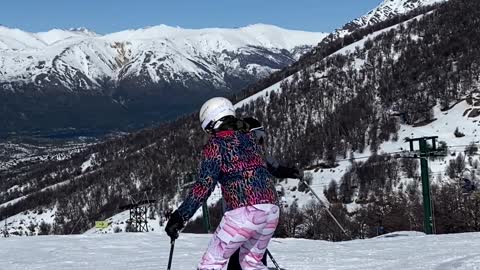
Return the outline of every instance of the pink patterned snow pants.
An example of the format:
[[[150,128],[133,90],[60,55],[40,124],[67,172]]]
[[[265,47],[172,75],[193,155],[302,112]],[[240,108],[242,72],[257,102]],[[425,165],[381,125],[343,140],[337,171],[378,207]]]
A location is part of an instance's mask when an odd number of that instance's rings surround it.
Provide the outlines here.
[[[226,212],[223,217],[210,242],[209,246],[202,258],[197,270],[221,270],[226,264],[229,258],[236,250],[240,248],[239,258],[241,266],[243,270],[265,270],[267,268],[261,261],[270,240],[277,226],[279,219],[279,210],[278,206],[271,204],[258,204],[260,205],[248,206],[239,208]]]

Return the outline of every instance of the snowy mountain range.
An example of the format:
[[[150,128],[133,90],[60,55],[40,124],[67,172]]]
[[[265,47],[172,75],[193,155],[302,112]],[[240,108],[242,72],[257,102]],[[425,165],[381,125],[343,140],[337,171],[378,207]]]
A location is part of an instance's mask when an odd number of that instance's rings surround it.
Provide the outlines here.
[[[256,76],[265,76],[273,70],[281,68],[287,63],[297,59],[303,48],[317,44],[326,35],[322,33],[311,33],[299,31],[291,31],[268,25],[254,25],[237,29],[206,29],[192,30],[161,25],[143,29],[124,31],[101,36],[84,28],[65,30],[56,29],[40,33],[32,33],[0,26],[0,48],[2,52],[0,59],[0,80],[4,89],[15,91],[16,85],[32,83],[39,87],[57,81],[68,90],[89,90],[103,87],[106,79],[116,85],[132,77],[145,77],[147,83],[182,81],[189,77],[200,80],[208,78],[218,87],[229,87],[224,75],[244,72]]]
[[[95,120],[86,122],[83,127],[104,127],[106,122],[115,122],[118,128],[132,123],[152,121],[175,117],[182,113],[187,112],[208,96],[237,92],[250,83],[292,63],[324,38],[327,34],[287,30],[269,25],[258,24],[236,29],[185,29],[163,25],[103,35],[97,34],[85,28],[65,30],[56,29],[40,33],[31,33],[16,29],[0,26],[0,95],[7,110],[0,119],[3,130],[21,130],[27,126],[46,127],[54,121],[52,128],[81,127],[73,118],[87,119],[89,113],[99,114],[103,113],[106,117],[105,121]],[[68,116],[58,119],[55,113],[59,110],[65,111]],[[50,119],[48,124],[38,118],[39,113]],[[89,102],[89,110],[83,107]],[[120,120],[114,117],[121,114]],[[127,123],[121,121],[128,118]]]

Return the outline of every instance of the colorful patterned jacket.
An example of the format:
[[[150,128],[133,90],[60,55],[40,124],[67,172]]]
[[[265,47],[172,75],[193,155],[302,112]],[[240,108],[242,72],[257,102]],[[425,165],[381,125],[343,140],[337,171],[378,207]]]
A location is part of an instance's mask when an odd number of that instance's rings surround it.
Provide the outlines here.
[[[217,182],[221,184],[222,192],[228,211],[244,206],[259,204],[277,204],[276,192],[274,186],[273,177],[268,171],[259,146],[255,142],[252,134],[247,132],[228,130],[219,132],[211,136],[203,150],[203,155],[199,171],[199,177],[182,204],[177,210],[185,222],[190,219],[215,188]]]

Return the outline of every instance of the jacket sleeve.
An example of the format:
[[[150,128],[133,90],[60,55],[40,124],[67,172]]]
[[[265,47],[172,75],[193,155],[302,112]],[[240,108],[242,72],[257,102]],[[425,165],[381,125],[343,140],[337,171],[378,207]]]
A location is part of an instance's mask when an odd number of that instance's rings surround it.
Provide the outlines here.
[[[202,155],[202,160],[200,164],[198,180],[197,180],[181,205],[177,210],[185,222],[188,221],[202,204],[208,198],[215,188],[219,175],[220,175],[221,161],[220,145],[211,140],[210,140],[204,148]]]

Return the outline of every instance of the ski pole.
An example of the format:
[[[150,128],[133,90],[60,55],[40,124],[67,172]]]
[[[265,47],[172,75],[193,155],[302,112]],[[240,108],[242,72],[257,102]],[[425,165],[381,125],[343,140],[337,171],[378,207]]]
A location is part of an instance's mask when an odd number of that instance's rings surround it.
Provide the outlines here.
[[[269,257],[274,264],[277,270],[281,270],[280,266],[278,264],[273,257],[269,250],[267,248],[266,252]]]
[[[343,227],[331,212],[325,204],[316,193],[303,178],[298,179],[305,185],[307,186],[310,191],[317,199],[327,212],[332,218],[345,235],[349,237],[350,238],[352,238],[349,234]]]
[[[173,238],[171,241],[170,253],[169,257],[168,266],[167,270],[170,270],[171,268],[172,261],[174,248],[175,241]]]

